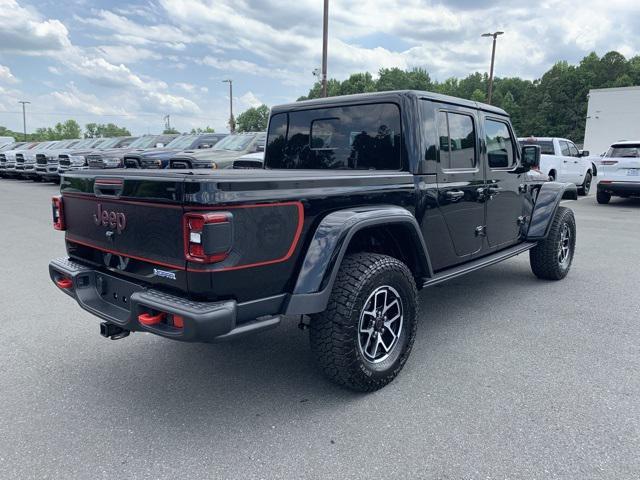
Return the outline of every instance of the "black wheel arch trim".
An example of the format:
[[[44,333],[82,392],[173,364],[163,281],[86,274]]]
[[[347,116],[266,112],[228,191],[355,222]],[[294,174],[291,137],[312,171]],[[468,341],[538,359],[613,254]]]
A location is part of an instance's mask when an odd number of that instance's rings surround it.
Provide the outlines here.
[[[414,265],[419,277],[431,277],[433,273],[425,242],[418,224],[413,214],[404,208],[393,206],[371,206],[335,211],[324,217],[315,231],[308,248],[297,278],[296,283],[286,309],[286,314],[308,314],[321,312],[326,308],[340,265],[355,234],[366,228],[379,226],[398,225],[408,229],[418,258],[418,265]]]
[[[545,182],[540,189],[535,204],[529,224],[526,240],[531,241],[543,240],[547,237],[549,230],[557,209],[562,199],[578,200],[578,191],[576,185],[572,183],[550,182]]]

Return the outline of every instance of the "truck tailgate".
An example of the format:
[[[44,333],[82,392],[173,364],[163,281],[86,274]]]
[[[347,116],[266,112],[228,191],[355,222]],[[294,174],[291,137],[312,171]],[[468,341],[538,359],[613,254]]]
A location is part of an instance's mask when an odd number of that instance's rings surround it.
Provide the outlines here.
[[[142,179],[129,176],[122,178],[87,175],[65,178],[61,189],[63,202],[67,245],[68,253],[73,257],[105,267],[123,275],[137,279],[151,285],[164,285],[183,291],[187,290],[186,263],[184,252],[182,190],[183,178],[164,178]]]

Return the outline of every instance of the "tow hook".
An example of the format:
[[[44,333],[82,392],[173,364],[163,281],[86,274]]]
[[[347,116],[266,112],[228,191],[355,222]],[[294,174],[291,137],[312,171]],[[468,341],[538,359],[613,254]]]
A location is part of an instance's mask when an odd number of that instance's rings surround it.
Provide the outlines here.
[[[100,325],[100,333],[103,337],[108,338],[112,340],[117,340],[122,339],[130,335],[130,331],[122,328],[116,325],[106,322],[102,322]]]

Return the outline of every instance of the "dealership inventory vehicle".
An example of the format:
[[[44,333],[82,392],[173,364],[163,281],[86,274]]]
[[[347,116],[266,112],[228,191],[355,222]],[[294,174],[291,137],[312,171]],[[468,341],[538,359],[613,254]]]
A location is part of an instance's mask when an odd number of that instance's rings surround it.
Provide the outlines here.
[[[171,142],[179,135],[175,134],[163,134],[161,135],[147,135],[136,139],[123,148],[107,148],[109,149],[94,152],[87,156],[87,160],[89,168],[96,168],[107,169],[124,167],[125,163],[125,159],[128,154],[149,151],[153,151],[164,148],[166,144]]]
[[[172,157],[170,161],[170,168],[183,169],[220,169],[233,168],[236,160],[246,154],[260,152],[264,151],[266,136],[266,132],[247,132],[229,135],[215,145],[211,149],[196,151],[179,153]]]
[[[15,151],[13,163],[8,159],[6,166],[6,174],[11,177],[20,178],[24,176],[26,164],[26,156],[30,153],[36,151],[43,151],[55,145],[56,141],[48,141],[44,142],[39,142],[27,148],[23,147],[20,149]],[[29,165],[29,170],[33,171],[33,164]]]
[[[40,143],[38,142],[21,142],[9,149],[3,149],[0,153],[0,177],[12,176],[15,172],[15,168],[16,154],[35,147]]]
[[[640,196],[640,141],[625,141],[623,142],[617,142],[613,144],[599,162],[601,171],[597,188],[597,202],[600,204],[608,204],[612,196],[617,196],[625,198],[632,196]]]
[[[81,307],[102,319],[101,335],[117,340],[134,331],[149,332],[172,340],[208,342],[226,340],[277,326],[283,315],[298,315],[309,329],[312,350],[322,371],[333,381],[355,390],[370,391],[383,387],[399,373],[411,351],[419,318],[417,291],[527,252],[535,276],[556,281],[566,276],[572,264],[576,239],[576,227],[572,210],[560,205],[561,198],[577,198],[575,184],[542,181],[543,175],[526,175],[540,160],[539,146],[519,146],[508,115],[500,108],[428,92],[400,91],[319,99],[275,107],[270,118],[263,169],[134,171],[80,171],[64,174],[60,196],[52,198],[54,227],[65,232],[67,256],[49,262],[50,277],[58,288],[75,299]]]
[[[573,142],[567,139],[552,137],[528,137],[518,139],[522,145],[537,145],[541,147],[541,152],[540,171],[548,175],[551,180],[557,180],[561,182],[570,182],[576,184],[580,195],[588,195],[596,169],[592,161],[588,159],[589,155],[589,151],[580,151]]]
[[[227,134],[206,133],[208,134],[192,134],[182,135],[175,138],[163,148],[153,150],[137,152],[132,152],[126,155],[124,159],[125,168],[165,169],[168,165],[171,157],[180,152],[191,153],[199,150],[212,148],[214,145],[227,136]]]

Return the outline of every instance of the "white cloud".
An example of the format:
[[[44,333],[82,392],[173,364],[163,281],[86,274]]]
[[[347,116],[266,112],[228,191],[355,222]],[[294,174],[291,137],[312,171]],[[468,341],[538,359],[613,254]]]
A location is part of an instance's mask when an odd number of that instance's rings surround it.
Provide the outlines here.
[[[257,107],[265,103],[259,99],[253,92],[249,91],[236,99],[239,101],[241,107],[249,108],[253,107]]]
[[[146,60],[157,60],[162,58],[162,55],[149,49],[127,45],[104,45],[96,48],[98,54],[107,60],[112,63],[124,63],[128,64],[137,63]]]
[[[34,10],[22,7],[14,0],[0,0],[0,52],[20,53],[34,55],[40,55],[52,51],[59,51],[67,48],[71,45],[68,35],[68,29],[58,20],[43,20]]]
[[[9,67],[0,64],[0,83],[12,84],[18,82],[17,78],[13,75]]]

